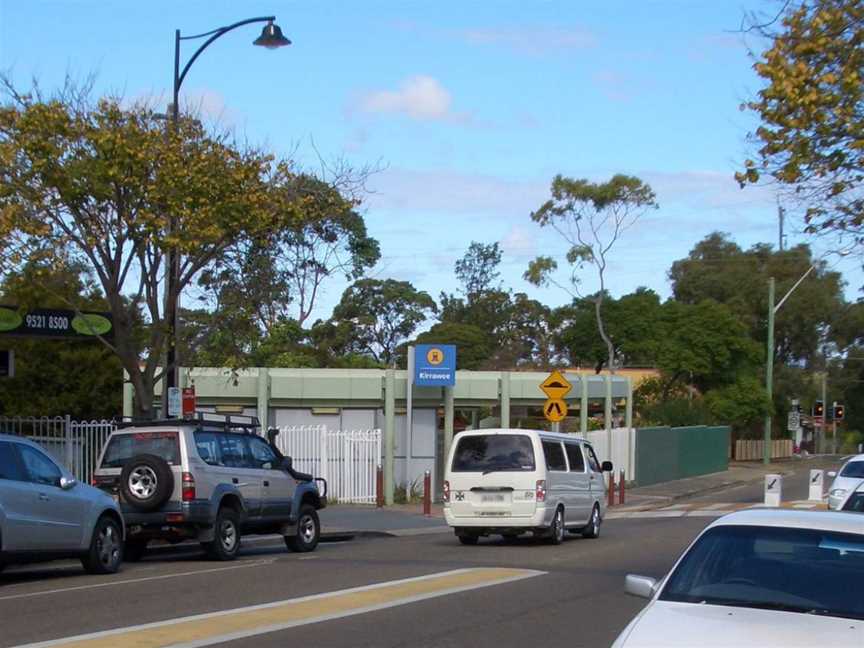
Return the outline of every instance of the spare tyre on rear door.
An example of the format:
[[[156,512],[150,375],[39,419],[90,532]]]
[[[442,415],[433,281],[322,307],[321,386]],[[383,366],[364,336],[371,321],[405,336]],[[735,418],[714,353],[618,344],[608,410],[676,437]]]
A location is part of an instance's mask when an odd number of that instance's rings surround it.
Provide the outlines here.
[[[140,511],[145,512],[156,510],[169,499],[174,489],[174,476],[168,462],[159,456],[148,454],[142,454],[132,457],[125,465],[121,473],[119,487],[125,502],[132,507]]]

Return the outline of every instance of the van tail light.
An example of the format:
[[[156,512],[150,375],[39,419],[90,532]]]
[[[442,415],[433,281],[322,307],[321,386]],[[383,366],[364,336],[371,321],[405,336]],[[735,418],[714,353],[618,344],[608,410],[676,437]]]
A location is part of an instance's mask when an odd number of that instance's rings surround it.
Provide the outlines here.
[[[539,480],[536,482],[535,499],[538,502],[545,502],[546,498],[546,480]]]
[[[448,503],[450,500],[450,486],[449,481],[445,480],[443,483],[443,502]]]
[[[182,472],[182,500],[186,502],[194,500],[196,497],[196,489],[194,477],[188,472]]]

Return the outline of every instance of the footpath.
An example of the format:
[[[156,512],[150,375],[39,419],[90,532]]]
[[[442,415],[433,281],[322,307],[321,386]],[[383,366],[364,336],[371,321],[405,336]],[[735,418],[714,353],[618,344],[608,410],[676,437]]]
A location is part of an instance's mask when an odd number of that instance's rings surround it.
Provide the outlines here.
[[[625,504],[612,507],[607,510],[606,519],[653,517],[679,517],[687,515],[698,517],[717,517],[734,510],[759,506],[762,499],[739,502],[720,502],[688,501],[714,495],[720,497],[723,492],[743,486],[762,484],[766,474],[779,474],[787,476],[808,472],[812,469],[830,469],[837,466],[839,458],[831,456],[812,456],[804,459],[794,458],[765,465],[757,462],[731,462],[727,471],[625,490]],[[337,540],[349,537],[390,537],[411,536],[438,533],[452,533],[451,529],[444,523],[442,506],[434,503],[429,517],[422,515],[422,503],[391,506],[379,509],[373,506],[353,505],[333,505],[321,511],[323,538]],[[801,500],[783,502],[786,508],[813,509],[825,508],[824,503]]]

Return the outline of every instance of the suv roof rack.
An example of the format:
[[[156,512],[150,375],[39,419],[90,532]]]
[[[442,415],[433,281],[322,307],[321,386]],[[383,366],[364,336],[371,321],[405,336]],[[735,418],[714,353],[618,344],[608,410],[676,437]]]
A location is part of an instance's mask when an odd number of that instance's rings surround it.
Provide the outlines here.
[[[256,434],[261,427],[259,420],[256,416],[236,415],[223,415],[206,412],[196,412],[192,417],[161,419],[145,419],[130,417],[121,417],[113,419],[119,429],[134,427],[155,427],[197,424],[200,428],[219,429],[229,432]]]

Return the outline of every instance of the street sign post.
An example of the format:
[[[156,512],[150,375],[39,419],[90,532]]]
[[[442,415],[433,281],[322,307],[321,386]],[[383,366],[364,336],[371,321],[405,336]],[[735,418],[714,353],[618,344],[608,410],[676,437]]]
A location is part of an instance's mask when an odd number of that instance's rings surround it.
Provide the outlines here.
[[[548,399],[544,405],[544,415],[549,422],[557,423],[564,419],[567,415],[568,409],[566,402],[560,399]]]
[[[566,394],[572,389],[572,385],[559,370],[555,370],[541,383],[540,388],[547,397],[543,410],[545,418],[553,423],[557,423],[563,420],[567,416],[568,408],[566,403],[563,399]]]
[[[0,378],[14,378],[14,351],[10,350],[0,350]]]

